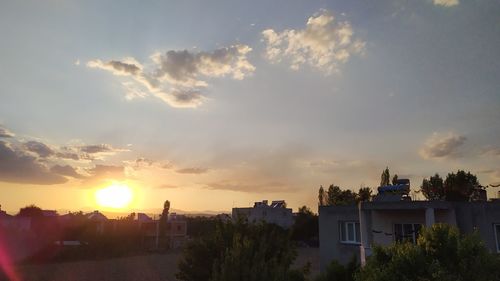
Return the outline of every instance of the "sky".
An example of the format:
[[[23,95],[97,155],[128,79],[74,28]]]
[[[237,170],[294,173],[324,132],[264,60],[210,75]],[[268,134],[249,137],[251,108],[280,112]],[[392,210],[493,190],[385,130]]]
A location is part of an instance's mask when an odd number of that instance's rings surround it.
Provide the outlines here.
[[[173,209],[191,212],[230,211],[232,207],[252,205],[254,201],[283,199],[294,209],[305,204],[316,211],[318,187],[332,184],[355,190],[362,186],[377,188],[383,168],[411,180],[412,189],[418,190],[423,178],[463,169],[475,173],[483,185],[500,183],[500,4],[497,0],[454,0],[308,1],[304,0],[250,1],[215,0],[211,1],[4,1],[0,2],[0,202],[2,209],[13,212],[31,203],[46,209],[71,210],[91,210],[99,208],[95,200],[95,191],[113,184],[128,185],[135,194],[128,210],[147,210],[161,208],[165,200],[170,200]],[[496,196],[497,189],[489,189],[489,196]]]

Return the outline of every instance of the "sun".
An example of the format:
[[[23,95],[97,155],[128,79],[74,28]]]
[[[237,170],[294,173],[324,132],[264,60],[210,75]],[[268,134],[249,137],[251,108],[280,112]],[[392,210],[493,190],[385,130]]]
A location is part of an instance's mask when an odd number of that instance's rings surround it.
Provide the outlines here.
[[[102,207],[115,208],[115,209],[124,208],[128,206],[131,202],[133,198],[133,193],[130,187],[124,184],[115,183],[107,187],[97,190],[95,194],[97,204]]]

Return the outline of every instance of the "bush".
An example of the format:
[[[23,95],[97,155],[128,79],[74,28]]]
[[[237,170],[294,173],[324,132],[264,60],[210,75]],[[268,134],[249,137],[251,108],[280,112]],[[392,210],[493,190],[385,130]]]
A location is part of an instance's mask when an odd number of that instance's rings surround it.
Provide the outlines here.
[[[460,235],[457,228],[443,224],[436,224],[431,227],[423,229],[416,245],[409,243],[396,243],[388,247],[375,247],[372,256],[368,258],[366,265],[356,276],[356,280],[361,281],[422,280],[479,281],[487,281],[500,280],[500,260],[498,255],[489,253],[477,235]]]
[[[295,250],[290,238],[289,232],[275,225],[262,223],[258,224],[250,224],[243,220],[236,223],[225,223],[218,221],[215,233],[197,239],[188,244],[185,250],[184,255],[179,265],[178,279],[186,281],[251,281],[255,280],[292,281],[298,281],[305,280],[306,268],[299,270],[291,270],[290,268],[296,256]]]

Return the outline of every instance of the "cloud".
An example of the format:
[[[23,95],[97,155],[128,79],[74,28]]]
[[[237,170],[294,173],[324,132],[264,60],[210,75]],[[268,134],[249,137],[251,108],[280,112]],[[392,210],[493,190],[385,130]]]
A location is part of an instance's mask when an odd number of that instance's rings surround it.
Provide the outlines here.
[[[434,5],[446,7],[452,7],[458,5],[459,5],[459,0],[433,0]]]
[[[0,138],[11,138],[15,136],[14,134],[5,128],[1,126],[0,127]]]
[[[123,166],[105,165],[101,165],[99,164],[94,167],[88,170],[90,174],[94,175],[95,176],[118,175],[122,175],[124,172],[124,168]]]
[[[16,183],[47,185],[60,184],[66,182],[66,178],[50,171],[45,166],[38,162],[36,158],[28,154],[21,150],[13,148],[5,142],[0,141],[0,181]]]
[[[95,145],[83,145],[78,147],[78,149],[80,153],[79,157],[81,158],[90,160],[101,159],[106,155],[113,155],[119,152],[129,151],[126,149],[118,148],[114,148],[114,147],[108,144],[97,144]],[[71,153],[70,155],[67,156],[71,156]]]
[[[206,99],[201,90],[209,86],[207,79],[226,77],[241,80],[254,72],[255,68],[247,59],[247,55],[252,49],[246,45],[234,45],[229,47],[220,48],[210,52],[193,52],[186,50],[170,50],[164,53],[157,52],[150,57],[152,61],[150,69],[146,69],[133,58],[127,58],[121,61],[113,60],[105,62],[98,59],[87,62],[88,67],[106,70],[117,76],[126,76],[131,79],[122,83],[126,90],[126,98],[130,100],[138,97],[143,98],[151,95],[156,97],[173,107],[196,107],[202,104]]]
[[[172,189],[177,188],[180,186],[167,184],[163,184],[158,186],[155,188],[164,189]]]
[[[79,179],[83,178],[83,176],[77,173],[75,169],[72,166],[68,165],[56,165],[52,167],[51,167],[50,171],[53,173],[60,175],[65,176],[71,177]]]
[[[496,157],[500,156],[500,147],[496,147],[488,146],[481,149],[481,155],[485,156]]]
[[[29,141],[23,144],[28,151],[36,153],[39,157],[44,158],[46,158],[54,155],[56,153],[50,147],[45,144],[41,142],[35,141]]]
[[[184,169],[180,169],[176,170],[177,173],[186,174],[200,174],[207,173],[209,170],[205,168],[182,168]]]
[[[250,183],[247,182],[229,181],[221,181],[219,182],[215,182],[207,184],[206,187],[210,189],[219,190],[239,191],[244,192],[289,192],[295,190],[296,188],[292,186],[288,186],[287,184],[279,182]]]
[[[94,168],[87,169],[87,171],[90,175],[87,179],[87,183],[92,182],[96,183],[97,182],[109,180],[121,180],[125,178],[125,167],[121,166],[109,165],[105,165],[99,164],[92,167]]]
[[[420,153],[421,156],[426,159],[437,158],[445,158],[456,155],[460,146],[461,146],[466,142],[466,137],[450,132],[446,134],[433,133],[426,141],[423,147],[421,148]]]
[[[106,144],[99,144],[97,145],[89,145],[81,146],[80,149],[83,152],[91,154],[102,153],[108,153],[117,151],[111,146]]]
[[[307,64],[328,74],[338,72],[340,65],[344,64],[349,60],[352,55],[358,55],[363,53],[365,48],[365,42],[354,38],[354,32],[351,24],[347,21],[337,21],[332,14],[326,10],[322,10],[317,14],[309,18],[304,29],[299,30],[289,29],[279,32],[272,29],[267,29],[262,32],[263,40],[266,44],[266,56],[270,61],[275,63],[280,62],[284,59],[290,60],[291,69],[298,70],[303,64]]]
[[[131,76],[138,75],[142,70],[142,66],[133,59],[129,58],[125,58],[124,61],[119,61],[113,60],[106,62],[104,62],[98,59],[87,62],[87,66],[91,68],[98,68],[112,72],[115,75],[123,75],[121,76],[133,75]]]

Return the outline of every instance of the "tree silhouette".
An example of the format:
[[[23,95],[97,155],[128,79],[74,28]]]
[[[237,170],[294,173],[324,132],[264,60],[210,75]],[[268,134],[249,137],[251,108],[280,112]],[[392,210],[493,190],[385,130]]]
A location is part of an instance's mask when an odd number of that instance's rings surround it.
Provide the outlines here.
[[[424,178],[422,182],[421,189],[422,192],[425,197],[429,200],[442,200],[446,199],[446,196],[444,188],[443,180],[437,173],[433,176],[432,176],[428,179]]]
[[[32,204],[33,205],[29,205],[20,209],[18,214],[17,215],[17,216],[22,217],[29,217],[34,218],[39,217],[43,217],[43,213],[42,209]]]
[[[324,186],[320,186],[318,194],[318,205],[321,206],[325,205],[325,191],[323,187]]]
[[[390,185],[390,174],[389,169],[387,166],[386,169],[382,172],[381,177],[380,187],[381,186],[385,186]]]
[[[477,177],[469,172],[466,172],[462,170],[458,170],[456,174],[454,173],[449,173],[446,178],[444,182],[444,188],[445,192],[446,200],[451,201],[469,201],[473,199],[474,190],[475,190],[481,187],[477,179]]]
[[[398,180],[398,176],[399,175],[395,174],[392,179],[392,185],[396,185]]]

